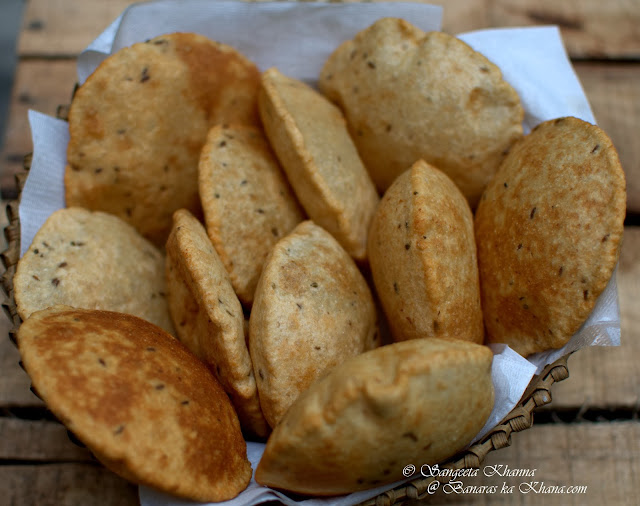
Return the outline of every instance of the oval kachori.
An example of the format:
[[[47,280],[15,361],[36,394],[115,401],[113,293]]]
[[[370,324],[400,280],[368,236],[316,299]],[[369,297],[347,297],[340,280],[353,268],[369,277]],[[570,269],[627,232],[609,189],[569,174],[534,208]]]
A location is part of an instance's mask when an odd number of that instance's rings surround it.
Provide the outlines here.
[[[485,192],[476,213],[475,224],[483,309],[488,342],[506,343],[523,356],[565,345],[586,319],[611,277],[618,259],[626,210],[625,178],[615,149],[609,137],[598,127],[573,117],[565,117],[542,123],[513,147]]]
[[[63,305],[35,313],[21,325],[18,334],[18,345],[24,367],[31,378],[34,387],[56,417],[111,470],[127,479],[182,497],[204,502],[232,499],[247,487],[252,474],[238,420],[226,394],[207,368],[179,342],[161,329],[134,316],[105,311],[74,309]]]

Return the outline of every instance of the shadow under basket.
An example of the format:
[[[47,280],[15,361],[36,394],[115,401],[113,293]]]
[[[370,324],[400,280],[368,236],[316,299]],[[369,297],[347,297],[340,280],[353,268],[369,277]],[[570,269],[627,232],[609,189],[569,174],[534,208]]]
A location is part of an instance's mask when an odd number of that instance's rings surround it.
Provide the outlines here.
[[[449,469],[454,470],[470,468],[480,468],[488,453],[511,445],[511,434],[528,429],[533,425],[533,412],[535,408],[549,404],[552,400],[551,388],[554,383],[566,379],[569,375],[566,355],[545,368],[541,374],[533,378],[520,401],[508,415],[484,437],[461,453],[440,464],[440,469]],[[9,202],[6,208],[6,212],[9,222],[4,231],[8,246],[0,255],[6,270],[1,279],[6,299],[2,305],[14,327],[9,332],[10,339],[16,344],[16,333],[22,321],[18,315],[13,290],[13,278],[20,255],[20,224],[18,208],[20,196],[30,168],[31,155],[26,155],[24,162],[24,170],[16,176],[19,195],[18,199]],[[402,503],[408,500],[420,500],[430,496],[429,486],[434,480],[449,481],[447,476],[439,477],[421,477],[383,493],[362,503],[362,506],[388,506]],[[65,120],[69,109],[62,105],[58,110],[58,117]],[[70,439],[77,444],[77,439],[70,433]]]

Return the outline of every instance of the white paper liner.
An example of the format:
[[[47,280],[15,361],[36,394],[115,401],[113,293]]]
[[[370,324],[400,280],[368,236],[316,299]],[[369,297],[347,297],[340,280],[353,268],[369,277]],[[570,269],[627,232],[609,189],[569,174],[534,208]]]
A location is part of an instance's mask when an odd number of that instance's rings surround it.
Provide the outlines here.
[[[182,1],[162,0],[145,4],[132,5],[94,41],[80,57],[78,64],[78,75],[80,84],[109,53],[161,34],[179,31],[196,32],[232,46],[247,56],[262,70],[275,66],[284,74],[306,81],[315,81],[318,77],[320,68],[337,45],[382,17],[401,16],[425,31],[440,29],[442,10],[439,6],[411,3],[335,4],[319,3],[271,2],[254,3],[224,0],[190,0]]]
[[[194,31],[238,48],[262,70],[277,65],[285,74],[307,81],[315,81],[326,58],[338,45],[378,19],[387,16],[401,17],[426,30],[440,29],[441,8],[423,4],[405,3],[322,4],[310,3],[249,3],[229,1],[185,0],[179,2],[163,1],[131,6],[99,36],[78,59],[78,76],[81,83],[110,52],[139,41],[173,31]],[[499,66],[505,78],[519,92],[525,111],[524,127],[527,132],[539,122],[562,116],[575,116],[595,124],[589,104],[567,57],[558,29],[553,27],[480,30],[458,36]],[[493,345],[494,359],[492,371],[496,400],[492,414],[475,441],[486,434],[510,412],[520,399],[533,376],[561,356],[586,346],[620,345],[620,321],[615,273],[587,321],[564,348],[534,355],[528,361],[504,345]],[[50,213],[64,205],[63,181],[68,130],[66,123],[30,110],[29,117],[34,145],[32,166],[19,209],[21,225],[21,254],[26,251],[35,233]],[[279,500],[287,504],[315,504],[352,505],[375,496],[399,483],[337,498],[296,500],[256,484],[253,478],[250,486],[235,499],[226,503],[235,506]],[[195,504],[140,486],[141,506]],[[265,445],[248,443],[248,456],[255,470]]]

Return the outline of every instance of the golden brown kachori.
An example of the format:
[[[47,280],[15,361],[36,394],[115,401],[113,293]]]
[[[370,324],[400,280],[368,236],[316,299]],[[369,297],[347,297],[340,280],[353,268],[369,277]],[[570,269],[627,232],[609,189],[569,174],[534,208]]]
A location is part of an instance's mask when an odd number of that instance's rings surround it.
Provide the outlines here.
[[[368,253],[371,270],[377,292],[395,341],[429,337],[452,337],[482,343],[484,336],[475,240],[472,214],[467,201],[449,177],[420,159],[411,168],[400,175],[384,195],[374,217],[369,234]]]
[[[67,152],[68,163],[65,175],[67,205],[107,211],[134,225],[143,235],[158,245],[163,245],[170,230],[172,213],[177,209],[184,208],[198,214],[200,209],[197,184],[197,169],[199,156],[209,128],[219,123],[232,122],[259,124],[256,101],[259,74],[255,65],[234,49],[194,33],[174,33],[160,36],[118,51],[103,62],[76,92],[69,113],[70,139]]]
[[[167,304],[164,271],[164,256],[156,247],[138,233],[133,227],[117,217],[106,213],[78,208],[65,208],[54,212],[37,232],[30,247],[19,261],[14,278],[14,294],[19,316],[25,320],[35,311],[59,304],[82,308],[107,310],[131,314],[154,323],[170,333],[174,332]]]
[[[573,117],[567,117],[543,122],[511,149],[495,178],[486,189],[477,211],[475,222],[484,317],[489,343],[506,343],[523,356],[549,349],[562,347],[585,321],[611,277],[619,256],[626,208],[625,178],[615,149],[609,137],[598,127]]]
[[[356,260],[365,261],[367,231],[379,197],[348,132],[344,118],[340,110],[319,93],[303,82],[285,76],[273,67],[262,74],[259,96],[259,109],[266,133],[299,200],[310,218],[331,233]]]
[[[178,496],[204,502],[226,500],[235,497],[248,485],[252,473],[237,417],[226,394],[207,368],[179,342],[156,326],[134,316],[111,312],[57,306],[35,313],[20,326],[18,344],[23,364],[37,391],[54,415],[110,469],[125,478]]]
[[[319,83],[320,89],[344,111],[352,136],[364,163],[380,191],[385,191],[397,176],[418,159],[423,159],[446,173],[460,188],[472,207],[476,205],[484,188],[497,169],[506,151],[522,134],[523,109],[517,93],[502,77],[500,70],[485,57],[457,38],[442,32],[424,32],[403,19],[383,18],[357,34],[352,40],[345,42],[329,57],[322,70]]]
[[[243,310],[230,282],[229,277],[206,233],[202,224],[186,210],[179,210],[174,213],[174,224],[167,243],[167,261],[166,270],[169,307],[179,339],[199,358],[209,366],[230,397],[244,430],[250,434],[262,437],[268,436],[269,428],[262,414],[251,360],[245,339]]]
[[[275,427],[291,404],[312,382],[349,357],[379,345],[375,308],[368,285],[350,256],[327,231],[310,221],[304,221],[275,245],[266,261],[256,292],[250,318],[250,349],[263,413],[271,427]]]
[[[492,353],[487,347],[459,340],[419,339],[384,346],[349,359],[336,367],[302,394],[285,415],[270,437],[256,472],[256,481],[260,484],[304,494],[327,495],[345,494],[394,482],[403,478],[402,470],[407,464],[432,465],[441,462],[462,450],[483,427],[493,407],[494,395],[491,375]]]
[[[261,129],[252,126],[238,125],[217,125],[209,133],[199,161],[199,189],[207,232],[221,260],[230,276],[231,282],[239,298],[245,305],[250,306],[263,264],[272,246],[281,238],[288,234],[304,217],[293,193]]]

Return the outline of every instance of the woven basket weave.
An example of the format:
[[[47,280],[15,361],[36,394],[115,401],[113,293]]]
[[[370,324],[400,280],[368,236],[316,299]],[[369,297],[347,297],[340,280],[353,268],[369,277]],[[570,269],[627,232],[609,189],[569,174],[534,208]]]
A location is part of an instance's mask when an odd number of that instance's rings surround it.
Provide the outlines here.
[[[551,388],[553,384],[568,377],[567,355],[552,364],[548,365],[540,375],[533,378],[523,397],[513,410],[493,429],[479,441],[459,455],[440,465],[440,469],[454,469],[479,468],[489,452],[511,445],[511,433],[529,429],[533,423],[533,409],[551,403]],[[4,231],[8,246],[0,256],[6,269],[1,279],[2,287],[6,295],[6,300],[2,305],[13,325],[9,333],[11,340],[16,344],[16,333],[21,323],[13,295],[13,278],[20,255],[20,226],[18,209],[19,198],[7,204],[6,211],[9,222]],[[438,478],[417,478],[365,502],[360,506],[388,506],[402,503],[408,500],[417,500],[429,497],[429,485]],[[20,195],[26,180],[32,157],[28,154],[24,162],[24,171],[15,177]],[[68,108],[62,105],[58,110],[58,118],[66,119]],[[448,477],[443,476],[439,479],[448,481]]]

